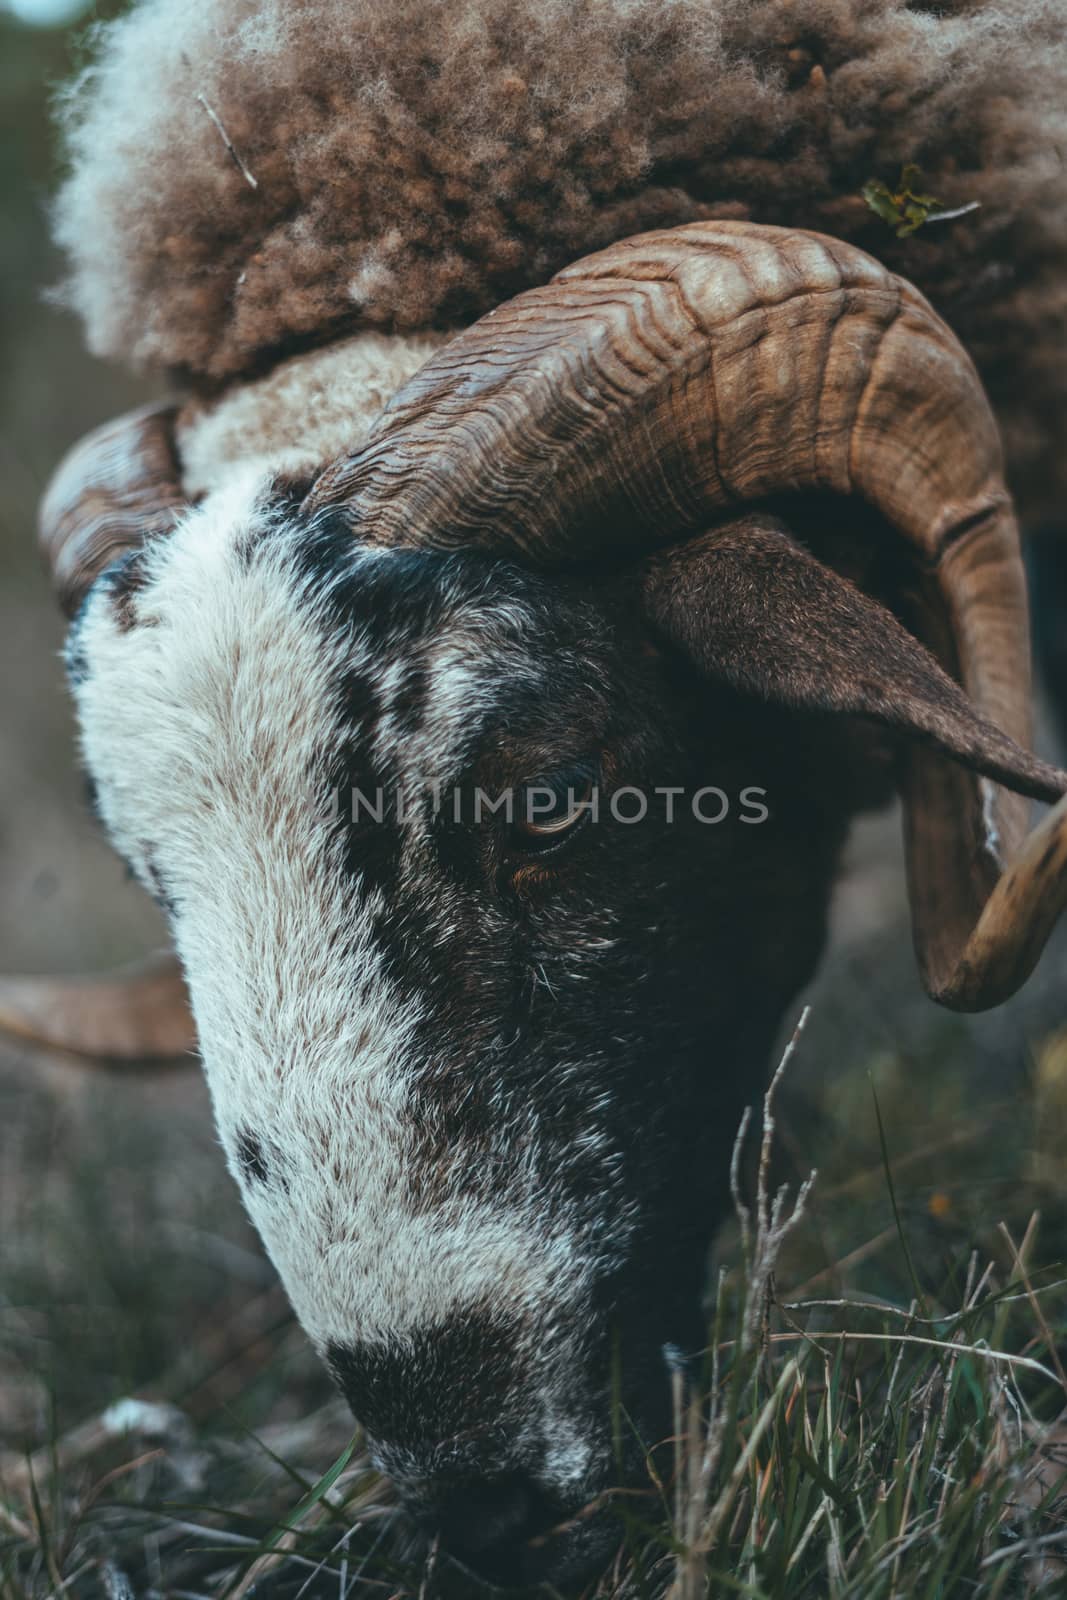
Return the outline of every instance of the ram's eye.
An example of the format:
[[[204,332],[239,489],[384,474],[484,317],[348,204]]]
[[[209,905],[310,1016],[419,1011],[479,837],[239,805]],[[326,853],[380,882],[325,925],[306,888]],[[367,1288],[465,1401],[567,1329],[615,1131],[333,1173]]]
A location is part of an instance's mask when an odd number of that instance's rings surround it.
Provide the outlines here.
[[[583,764],[536,780],[525,786],[517,796],[511,833],[515,848],[528,853],[542,853],[559,847],[591,819],[595,809],[596,773],[592,766]]]

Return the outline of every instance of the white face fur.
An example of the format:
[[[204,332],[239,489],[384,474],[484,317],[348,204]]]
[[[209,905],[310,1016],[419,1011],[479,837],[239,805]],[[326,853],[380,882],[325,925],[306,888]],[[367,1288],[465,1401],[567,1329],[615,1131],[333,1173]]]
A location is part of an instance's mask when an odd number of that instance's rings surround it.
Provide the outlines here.
[[[399,991],[378,946],[374,927],[390,914],[379,892],[346,874],[314,786],[338,737],[338,690],[345,676],[365,669],[381,697],[374,739],[398,754],[390,702],[404,692],[404,662],[369,659],[373,645],[311,604],[284,528],[255,543],[272,518],[258,503],[261,485],[250,477],[215,495],[142,560],[135,590],[119,608],[107,581],[97,585],[74,635],[71,656],[84,753],[111,838],[148,888],[172,902],[175,941],[186,971],[220,1133],[235,1177],[305,1329],[322,1352],[335,1345],[403,1345],[410,1336],[493,1305],[533,1333],[551,1304],[554,1320],[581,1305],[590,1263],[533,1173],[512,1172],[507,1192],[494,1202],[435,1183],[428,1195],[411,1115],[418,998]],[[448,778],[480,687],[469,666],[472,644],[491,627],[522,635],[522,615],[474,616],[459,602],[431,650],[433,729],[413,732],[403,758],[407,770]],[[554,1477],[585,1470],[583,1455],[548,1391],[537,1424],[555,1440]],[[389,563],[392,552],[368,549],[361,560]]]
[[[616,1336],[638,1404],[627,1410],[661,1437],[655,1409],[670,1396],[661,1352],[668,1345],[697,1349],[704,1250],[747,1080],[743,1062],[709,1073],[707,1051],[733,1039],[742,985],[706,983],[715,962],[751,963],[763,923],[716,926],[742,829],[715,844],[681,829],[589,828],[566,870],[492,868],[513,858],[492,827],[442,830],[431,820],[424,783],[467,786],[472,773],[508,772],[520,784],[597,753],[613,782],[685,775],[689,746],[677,740],[655,658],[601,596],[482,557],[383,548],[360,542],[340,522],[305,522],[252,470],[97,581],[71,633],[68,662],[99,811],[116,847],[167,910],[186,973],[221,1138],[240,1190],[307,1332],[336,1375],[386,1469],[414,1500],[450,1474],[522,1474],[544,1500],[543,1519],[561,1523],[615,1480],[611,1401]],[[360,832],[330,817],[329,791],[378,780],[404,796],[404,817]],[[637,1425],[625,1471],[645,1475]]]

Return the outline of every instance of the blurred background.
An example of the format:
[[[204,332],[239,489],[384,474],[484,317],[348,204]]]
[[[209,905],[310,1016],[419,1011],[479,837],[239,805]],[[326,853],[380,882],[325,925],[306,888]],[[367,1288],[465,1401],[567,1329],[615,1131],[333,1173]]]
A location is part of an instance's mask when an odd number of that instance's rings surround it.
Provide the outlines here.
[[[277,1440],[318,1414],[318,1450],[348,1430],[289,1313],[224,1169],[196,1065],[154,1072],[89,1068],[0,1040],[0,1468],[62,1439],[124,1395],[174,1403],[198,1438],[239,1441],[248,1427]],[[812,997],[813,1013],[795,1062],[782,1121],[785,1167],[821,1170],[810,1223],[791,1268],[796,1281],[832,1290],[844,1283],[907,1300],[910,1293],[889,1206],[873,1099],[878,1093],[902,1216],[928,1284],[957,1277],[972,1247],[997,1252],[996,1223],[1006,1217],[1018,1237],[1038,1210],[1041,1261],[1066,1255],[1067,1043],[1067,936],[1054,941],[1036,978],[1015,1004],[985,1018],[961,1019],[939,1011],[920,994],[911,952],[897,818],[886,815],[858,828],[836,903],[834,946]],[[89,10],[73,0],[8,0],[0,6],[0,258],[3,274],[3,358],[0,364],[0,972],[105,970],[166,944],[162,920],[102,840],[86,806],[60,658],[63,631],[34,548],[35,505],[60,454],[84,431],[156,392],[84,354],[79,326],[44,298],[59,274],[45,215],[59,160],[49,128],[49,97],[76,64]],[[1042,753],[1055,753],[1046,725]]]

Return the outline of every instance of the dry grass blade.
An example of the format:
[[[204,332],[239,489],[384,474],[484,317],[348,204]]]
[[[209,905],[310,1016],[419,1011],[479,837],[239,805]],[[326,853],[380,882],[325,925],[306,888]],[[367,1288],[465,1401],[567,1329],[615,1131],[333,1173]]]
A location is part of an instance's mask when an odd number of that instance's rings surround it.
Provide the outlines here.
[[[257,179],[252,174],[236,149],[219,116],[201,92],[195,97],[217,130],[230,157],[250,188],[257,190],[259,186]]]
[[[1040,1217],[1035,1211],[1027,1230],[1027,1235],[1021,1247],[1016,1246],[1009,1229],[1002,1220],[998,1225],[998,1229],[1006,1241],[1011,1252],[1015,1271],[1022,1282],[1062,1388],[1067,1396],[1067,1376],[1061,1361],[1056,1341],[1048,1325],[1039,1299],[1033,1287],[1025,1262],[1025,1253],[1028,1240],[1035,1231]]]

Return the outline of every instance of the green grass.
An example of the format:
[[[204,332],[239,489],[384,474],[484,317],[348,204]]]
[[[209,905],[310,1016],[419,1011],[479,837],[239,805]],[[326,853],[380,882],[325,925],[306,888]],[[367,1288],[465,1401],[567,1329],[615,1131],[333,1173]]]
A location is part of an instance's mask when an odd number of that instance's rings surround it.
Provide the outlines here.
[[[589,1598],[743,1596],[773,1600],[862,1600],[1067,1594],[1066,1430],[1055,1426],[1067,1403],[1060,1351],[1067,1341],[1067,1038],[1051,1037],[1037,1051],[1028,1078],[1005,1100],[976,1094],[963,1075],[888,1057],[819,1089],[784,1082],[737,1163],[736,1218],[720,1240],[704,1373],[693,1391],[674,1373],[675,1441],[651,1463],[647,1493],[617,1497],[621,1551],[611,1570],[584,1591]],[[171,1596],[392,1596],[421,1600],[472,1593],[441,1560],[416,1552],[311,1355],[241,1217],[207,1132],[170,1115],[165,1132],[146,1099],[131,1132],[127,1090],[119,1083],[76,1131],[45,1090],[21,1084],[5,1109],[17,1112],[22,1168],[48,1180],[23,1194],[17,1243],[5,1232],[0,1329],[0,1413],[17,1419],[0,1452],[0,1598]],[[128,1392],[162,1404],[144,1431],[108,1432],[101,1409]],[[176,1220],[173,1164],[189,1182]],[[816,1158],[824,1170],[808,1185],[806,1165]]]

